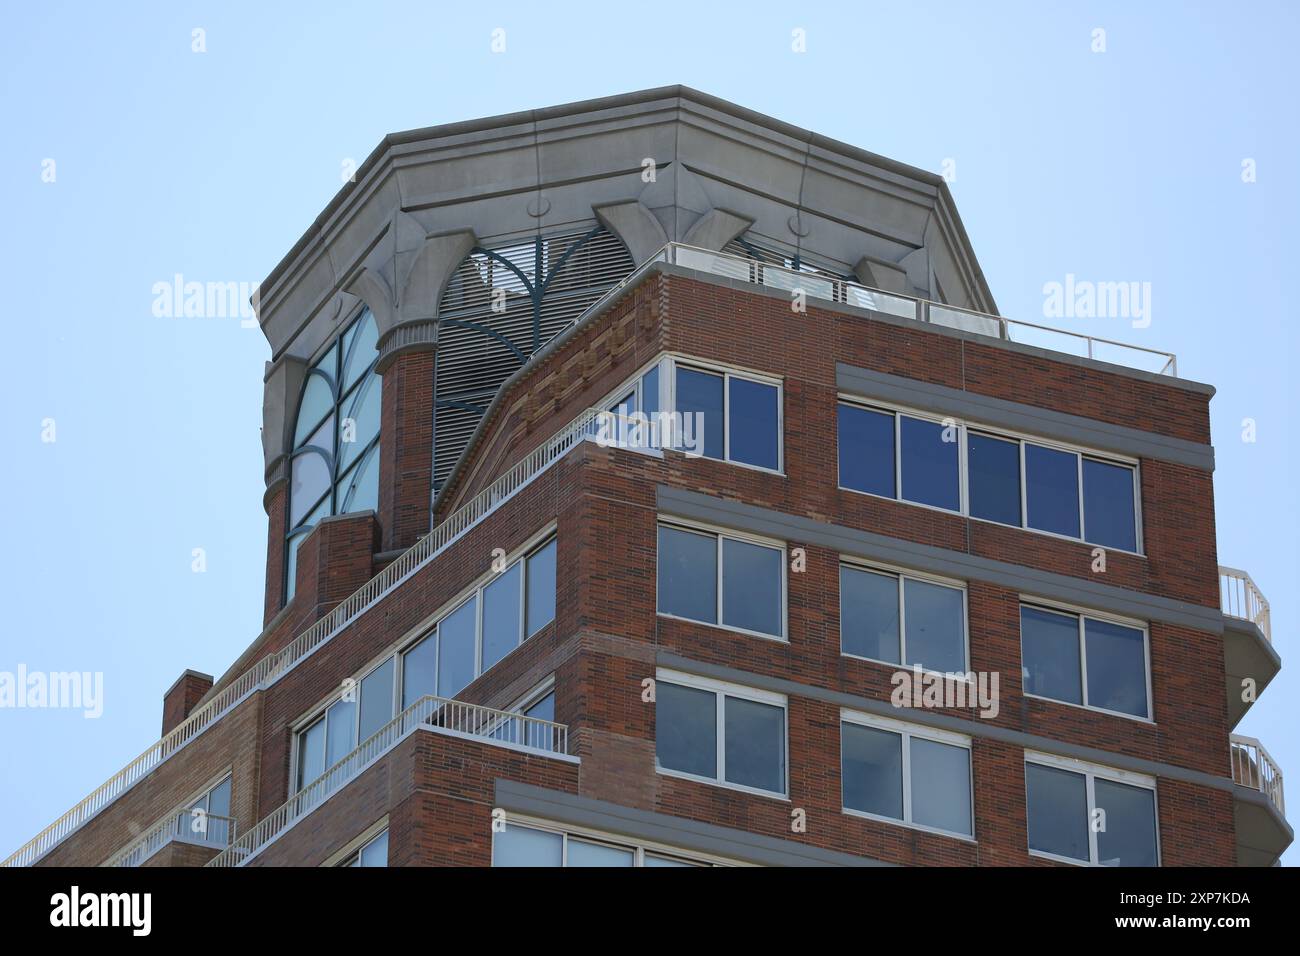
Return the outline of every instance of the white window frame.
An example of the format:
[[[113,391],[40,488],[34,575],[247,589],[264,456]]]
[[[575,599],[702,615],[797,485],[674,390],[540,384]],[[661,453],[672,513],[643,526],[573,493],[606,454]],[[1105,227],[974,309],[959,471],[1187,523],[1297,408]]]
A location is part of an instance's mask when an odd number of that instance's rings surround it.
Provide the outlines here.
[[[334,691],[291,725],[292,741],[292,751],[290,769],[290,781],[294,794],[309,785],[312,781],[305,782],[302,788],[297,787],[301,757],[302,735],[318,723],[326,720],[329,709],[341,701],[344,691],[340,689]],[[383,656],[366,664],[352,685],[357,696],[353,703],[355,714],[350,753],[363,742],[359,737],[360,732],[361,686],[363,681],[393,658],[393,652],[386,652]],[[390,722],[400,713],[400,661],[394,665]],[[328,754],[328,723],[322,745]]]
[[[788,644],[788,554],[785,542],[664,515],[659,515],[656,522],[656,544],[655,593],[656,617],[683,621]],[[686,617],[659,610],[659,571],[658,530],[661,525],[680,531],[711,537],[715,540],[716,577],[715,586],[715,621],[711,622]],[[724,587],[723,539],[729,539],[778,551],[780,555],[780,634],[773,634],[749,629],[723,623]]]
[[[1020,608],[1029,607],[1036,610],[1076,618],[1077,649],[1080,663],[1081,691],[1082,703],[1076,703],[1029,692],[1023,689],[1024,652],[1023,615],[1019,616],[1021,660],[1022,664],[1022,693],[1026,697],[1113,716],[1151,725],[1155,725],[1151,667],[1150,631],[1148,622],[1093,611],[1088,609],[1021,594],[1019,601]],[[1143,716],[1121,712],[1091,704],[1088,699],[1086,634],[1085,627],[1088,619],[1141,631],[1143,638],[1143,656],[1147,709],[1147,714]]]
[[[906,619],[905,580],[910,578],[919,582],[960,590],[962,597],[963,666],[960,673],[967,676],[970,671],[970,624],[968,583],[961,580],[917,572],[898,567],[872,562],[850,555],[841,554],[839,562],[841,567],[847,566],[855,570],[896,578],[899,607],[899,636],[900,662],[892,662],[850,653],[844,650],[843,637],[844,630],[843,599],[842,589],[840,596],[840,654],[844,657],[880,664],[894,668],[911,668],[915,664],[907,659],[906,638]],[[922,673],[945,674],[950,673],[923,668]]]
[[[655,398],[659,408],[664,409],[669,390],[665,384],[665,377],[671,374],[670,367],[665,354],[661,354],[653,360],[639,368],[635,373],[595,403],[595,407],[613,414],[630,392],[636,404],[638,412],[644,413],[646,407],[644,377],[652,371],[658,371],[659,375],[658,389]],[[662,437],[656,424],[652,420],[648,426],[650,430],[650,447],[635,449],[639,452],[657,457],[663,456]]]
[[[665,366],[669,373],[666,377],[661,370],[660,379],[661,396],[668,400],[661,407],[677,412],[677,370],[681,368],[723,377],[723,413],[724,431],[723,458],[715,460],[764,473],[784,476],[784,382],[782,378],[744,368],[672,353],[665,353]],[[775,388],[777,393],[777,467],[774,469],[737,460],[731,457],[730,424],[731,411],[730,394],[730,381],[732,377]]]
[[[712,778],[661,767],[656,756],[656,774],[708,784],[789,803],[790,752],[789,743],[789,711],[788,698],[784,695],[736,684],[704,678],[684,672],[660,668],[656,673],[656,684],[663,682],[712,693],[715,698],[715,759],[716,777]],[[782,792],[770,791],[726,781],[725,752],[725,697],[732,697],[751,702],[779,707],[783,716],[783,771]],[[656,713],[656,750],[658,730]]]
[[[406,655],[418,645],[430,638],[435,639],[434,672],[437,676],[441,654],[440,635],[436,634],[441,624],[471,600],[478,600],[475,612],[475,673],[471,683],[507,660],[535,635],[527,635],[527,559],[556,538],[554,524],[530,539],[528,543],[513,552],[500,572],[490,571],[460,592],[418,629],[416,636],[402,640],[395,651],[399,659],[397,670],[398,705],[402,700],[401,692],[404,687]],[[516,565],[521,565],[520,594],[519,642],[498,661],[489,668],[483,669],[483,591],[501,575],[509,572]],[[559,579],[557,562],[557,590]]]
[[[402,691],[404,686],[405,654],[434,633],[441,622],[504,572],[489,572],[459,593],[364,667],[354,683],[358,696],[352,751],[360,744],[360,684],[377,669],[393,658],[394,670],[392,709],[393,719],[403,711]],[[292,737],[289,785],[296,788],[299,774],[301,734],[325,717],[327,710],[341,699],[343,691],[339,689],[333,691],[290,725]],[[556,537],[556,525],[552,523],[531,537],[511,554],[505,570],[519,562],[526,562],[521,569],[520,633],[525,635],[527,606],[527,574],[526,559]],[[476,617],[475,680],[482,676],[482,603],[481,597]],[[501,664],[532,637],[527,635],[497,663]],[[435,675],[439,656],[435,652]],[[328,749],[328,729],[325,745]]]
[[[358,858],[363,849],[389,829],[389,816],[385,815],[365,829],[361,834],[349,841],[343,849],[333,854],[321,864],[321,868],[340,867],[347,867],[353,858]]]
[[[837,488],[842,491],[919,507],[946,514],[960,515],[971,520],[1002,527],[1014,528],[1057,539],[1090,545],[1123,554],[1145,557],[1142,514],[1141,462],[1137,459],[1069,444],[1038,436],[966,421],[956,416],[942,416],[937,413],[876,401],[847,393],[839,393],[836,400],[837,410],[841,404],[880,414],[892,415],[894,420],[894,465],[895,495],[891,497],[847,487],[839,483],[839,463],[840,443],[837,429]],[[958,429],[959,507],[956,511],[904,498],[902,484],[901,416],[942,424],[949,421]],[[1028,526],[1025,443],[1076,455],[1079,536],[1075,537]],[[970,491],[968,437],[971,433],[995,439],[1018,443],[1020,479],[1020,525],[1013,525],[975,516],[970,511]],[[1084,503],[1083,462],[1086,458],[1107,465],[1131,469],[1133,476],[1133,509],[1136,551],[1091,541],[1086,538],[1086,509]]]
[[[1085,823],[1089,836],[1089,861],[1084,861],[1048,852],[1033,849],[1028,846],[1028,790],[1027,773],[1025,783],[1026,819],[1026,845],[1029,856],[1079,866],[1100,867],[1097,834],[1092,825],[1092,816],[1096,808],[1095,782],[1097,778],[1132,787],[1150,790],[1152,794],[1153,820],[1157,865],[1161,867],[1163,858],[1160,835],[1160,809],[1156,778],[1148,775],[1108,767],[1080,760],[1042,752],[1025,750],[1023,762],[1084,775],[1087,802]]]
[[[605,831],[564,825],[533,816],[507,814],[506,826],[537,830],[562,836],[561,868],[568,868],[568,846],[570,838],[584,842],[604,845],[615,849],[634,852],[634,867],[643,867],[646,856],[671,858],[699,867],[745,867],[751,865],[722,857],[686,850],[655,842],[629,838]],[[492,865],[495,866],[495,843],[500,834],[494,829],[492,833],[493,844]]]
[[[841,762],[841,809],[844,814],[952,838],[971,843],[978,842],[975,835],[975,804],[973,754],[971,737],[863,712],[842,708],[840,712]],[[843,727],[845,723],[896,734],[901,736],[903,818],[899,819],[852,808],[843,805]],[[967,793],[972,833],[968,834],[914,822],[912,818],[911,743],[913,738],[964,749],[967,753],[968,785]]]

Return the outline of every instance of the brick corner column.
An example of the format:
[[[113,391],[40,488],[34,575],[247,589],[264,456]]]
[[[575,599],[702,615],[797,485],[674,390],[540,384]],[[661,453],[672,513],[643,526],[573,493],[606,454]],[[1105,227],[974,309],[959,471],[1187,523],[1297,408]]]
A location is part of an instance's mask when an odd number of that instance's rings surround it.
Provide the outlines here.
[[[430,509],[433,469],[435,334],[431,326],[399,326],[382,345],[378,368],[382,376],[382,398],[380,444],[380,478],[378,518],[381,530],[381,548],[386,551],[408,548],[430,529]]]

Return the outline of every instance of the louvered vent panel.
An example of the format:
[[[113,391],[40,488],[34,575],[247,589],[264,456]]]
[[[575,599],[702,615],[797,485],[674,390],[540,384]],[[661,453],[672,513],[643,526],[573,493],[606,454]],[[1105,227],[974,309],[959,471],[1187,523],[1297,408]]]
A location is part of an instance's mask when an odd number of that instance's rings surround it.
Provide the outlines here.
[[[435,451],[434,488],[441,488],[464,450],[480,416],[504,381],[531,355],[567,327],[606,292],[632,272],[635,265],[619,239],[603,229],[527,241],[493,249],[494,256],[481,249],[473,251],[453,274],[440,305],[440,327],[436,368]],[[493,302],[503,302],[504,310],[493,312]],[[473,405],[477,411],[464,409],[461,405]]]

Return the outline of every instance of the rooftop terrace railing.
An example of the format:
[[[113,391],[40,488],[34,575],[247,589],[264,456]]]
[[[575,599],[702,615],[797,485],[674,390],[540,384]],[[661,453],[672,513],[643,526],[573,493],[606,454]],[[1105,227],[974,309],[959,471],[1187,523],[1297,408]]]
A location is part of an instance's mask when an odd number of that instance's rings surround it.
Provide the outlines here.
[[[224,688],[179,725],[3,862],[3,866],[27,866],[37,861],[130,788],[255,691],[265,689],[366,612],[375,603],[394,590],[484,518],[514,496],[581,442],[592,437],[602,412],[589,408],[527,455],[282,650],[266,656]]]
[[[234,867],[242,865],[348,784],[409,734],[421,727],[437,732],[525,750],[547,756],[568,756],[568,728],[563,724],[441,697],[425,696],[415,702],[345,757],[271,813],[207,864],[212,867]]]
[[[802,289],[807,296],[871,310],[921,322],[977,333],[1057,352],[1088,358],[1158,374],[1177,375],[1177,362],[1175,354],[1034,323],[1019,321],[873,288],[819,273],[795,270],[753,259],[670,242],[592,308],[615,296],[656,262],[664,262],[749,283],[787,290]]]
[[[139,867],[171,842],[181,842],[219,849],[227,847],[233,842],[236,832],[236,821],[231,817],[212,814],[190,808],[180,808],[168,815],[144,835],[104,863],[105,867]]]
[[[1237,569],[1219,566],[1222,614],[1249,621],[1257,625],[1265,637],[1271,644],[1271,627],[1269,603],[1247,572]]]
[[[1230,740],[1233,783],[1265,793],[1281,815],[1285,816],[1285,808],[1282,772],[1258,739],[1232,734]]]

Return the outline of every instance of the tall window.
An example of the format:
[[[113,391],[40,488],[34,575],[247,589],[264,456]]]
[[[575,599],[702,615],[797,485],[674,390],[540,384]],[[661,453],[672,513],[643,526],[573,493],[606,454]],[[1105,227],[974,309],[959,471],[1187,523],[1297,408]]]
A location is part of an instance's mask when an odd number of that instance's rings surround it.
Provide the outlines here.
[[[188,840],[220,846],[227,846],[233,838],[233,820],[231,816],[231,775],[227,774],[224,778],[192,803],[187,814]]]
[[[298,546],[321,518],[376,509],[378,497],[381,382],[374,369],[377,358],[377,327],[368,308],[337,338],[308,372],[300,399],[291,455],[285,590],[286,602],[294,595]]]
[[[727,785],[757,792],[784,795],[786,791],[786,700],[783,696],[662,670],[656,681],[656,766],[659,772]]]
[[[897,721],[844,711],[842,715],[842,795],[845,811],[967,837],[973,835],[969,738],[937,730],[917,728]]]
[[[556,541],[553,537],[490,578],[437,623],[433,629],[402,654],[402,708],[409,707],[424,695],[452,698],[476,678],[555,619]]]
[[[642,448],[670,448],[690,454],[780,473],[783,466],[782,413],[782,380],[754,373],[740,372],[690,359],[665,357],[613,393],[603,407],[621,417],[627,433],[619,438]]]
[[[1144,628],[1050,608],[1021,605],[1022,670],[1025,693],[1088,707],[1145,719],[1150,717],[1147,651],[1147,633]]]
[[[918,665],[925,669],[940,672],[965,672],[967,656],[965,593],[962,587],[842,562],[840,569],[841,654],[894,664]]]
[[[387,867],[389,840],[387,827],[356,851],[343,860],[338,866],[343,867]]]
[[[1026,807],[1029,853],[1063,861],[1109,866],[1158,866],[1159,858],[1155,782],[1153,778],[1099,767],[1050,755],[1025,754]]]
[[[657,606],[658,613],[780,639],[785,638],[785,572],[784,549],[779,545],[707,530],[660,523],[658,530]]]

